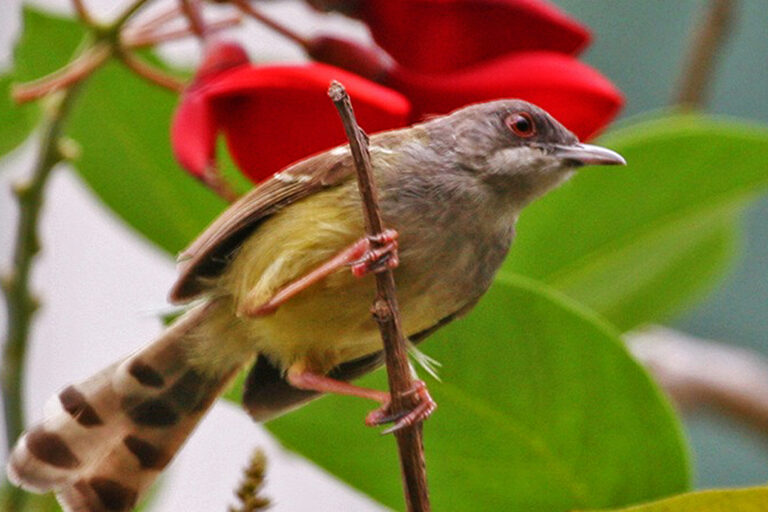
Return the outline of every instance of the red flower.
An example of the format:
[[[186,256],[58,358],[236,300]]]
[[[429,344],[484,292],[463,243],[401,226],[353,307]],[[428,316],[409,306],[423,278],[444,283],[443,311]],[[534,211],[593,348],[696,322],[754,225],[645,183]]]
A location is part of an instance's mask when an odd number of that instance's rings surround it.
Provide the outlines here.
[[[337,37],[318,37],[302,43],[310,57],[325,64],[256,67],[248,63],[242,48],[224,44],[212,48],[177,110],[172,129],[174,151],[181,164],[198,177],[206,181],[212,167],[217,134],[223,133],[236,163],[247,176],[257,183],[291,162],[344,142],[343,129],[325,92],[332,78],[343,82],[352,97],[361,126],[371,133],[420,121],[429,115],[447,113],[466,104],[502,98],[523,98],[546,109],[582,139],[591,138],[613,119],[624,101],[610,81],[573,56],[589,42],[588,31],[546,2],[535,0],[307,0],[317,7],[338,9],[367,23],[376,41],[384,48],[368,47]]]
[[[195,176],[204,180],[213,166],[217,134],[224,133],[230,153],[242,172],[255,182],[259,182],[294,161],[341,143],[346,140],[338,115],[326,93],[330,80],[337,79],[344,84],[354,103],[356,114],[362,126],[372,132],[402,126],[407,123],[410,107],[408,101],[398,93],[345,71],[322,64],[299,66],[254,66],[241,60],[232,65],[216,65],[223,56],[230,56],[234,53],[217,45],[212,48],[191,85],[184,94],[173,120],[171,132],[173,150],[178,161]]]
[[[510,53],[532,50],[547,50],[562,53],[575,54],[588,44],[590,35],[585,28],[548,3],[540,0],[367,0],[359,3],[357,15],[368,25],[375,41],[400,64],[414,71],[427,72],[441,72],[455,70]]]

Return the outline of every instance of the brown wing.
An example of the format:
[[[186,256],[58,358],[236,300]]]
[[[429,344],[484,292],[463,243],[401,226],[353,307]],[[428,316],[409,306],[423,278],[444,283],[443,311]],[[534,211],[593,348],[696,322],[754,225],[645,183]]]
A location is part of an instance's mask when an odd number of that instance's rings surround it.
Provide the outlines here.
[[[170,292],[170,301],[175,302],[187,302],[206,290],[212,278],[222,273],[236,251],[247,237],[268,217],[288,205],[327,187],[332,187],[353,174],[352,160],[348,151],[338,148],[302,161],[277,174],[245,195],[233,204],[224,212],[186,249],[179,255],[179,275]]]

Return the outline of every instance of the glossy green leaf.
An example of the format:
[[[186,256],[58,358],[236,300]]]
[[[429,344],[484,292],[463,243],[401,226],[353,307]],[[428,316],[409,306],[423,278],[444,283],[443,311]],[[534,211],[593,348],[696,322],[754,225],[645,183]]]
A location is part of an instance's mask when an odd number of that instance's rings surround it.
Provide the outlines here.
[[[90,79],[73,114],[68,133],[82,145],[82,155],[75,164],[80,174],[97,195],[103,201],[125,221],[157,245],[173,254],[185,247],[225,206],[223,201],[184,172],[172,157],[169,140],[169,125],[173,109],[177,100],[176,96],[137,77],[116,63],[110,63]]]
[[[422,348],[442,363],[441,381],[428,383],[440,408],[425,426],[427,461],[434,510],[554,511],[629,504],[682,491],[688,487],[687,455],[675,416],[641,367],[629,356],[614,331],[571,302],[528,281],[497,282],[469,317],[438,332]],[[297,451],[384,504],[397,509],[403,508],[400,479],[393,438],[381,436],[362,425],[363,416],[373,406],[357,398],[327,397],[267,424],[269,429],[289,448]],[[360,381],[363,385],[385,387],[382,371]]]
[[[0,157],[12,150],[24,141],[30,134],[39,120],[40,116],[40,108],[37,104],[17,105],[10,98],[10,86],[13,81],[12,75],[0,76]]]
[[[716,118],[678,115],[637,123],[606,136],[601,143],[622,153],[630,164],[624,168],[588,169],[578,174],[572,181],[528,208],[521,217],[516,242],[502,272],[524,274],[544,281],[594,309],[622,328],[627,329],[649,321],[657,321],[703,290],[722,272],[731,250],[733,222],[749,201],[768,184],[768,128]]]
[[[39,78],[53,71],[69,60],[83,36],[83,31],[71,20],[47,14],[25,6],[22,19],[23,29],[14,49],[14,68],[0,77],[0,157],[16,147],[28,137],[40,119],[43,110],[39,102],[34,102],[19,106],[13,102],[10,95],[10,88],[13,83],[24,82]]]
[[[56,70],[65,64],[72,58],[83,39],[85,32],[81,26],[71,18],[63,17],[33,8],[26,5],[23,10],[23,29],[14,51],[14,78],[19,81],[24,82],[37,79]]]
[[[764,512],[768,507],[768,488],[764,487],[756,487],[758,488],[718,490],[710,490],[690,493],[647,504],[614,510],[611,512]]]
[[[67,134],[78,142],[82,150],[80,159],[74,163],[80,174],[100,199],[127,223],[164,250],[174,254],[188,244],[224,207],[224,202],[181,170],[171,155],[169,140],[169,124],[177,96],[139,78],[116,63],[111,63],[88,80],[78,100],[67,128]],[[21,80],[39,77],[66,63],[82,41],[83,30],[71,20],[27,8],[24,12],[24,30],[15,55],[17,62],[16,77]]]

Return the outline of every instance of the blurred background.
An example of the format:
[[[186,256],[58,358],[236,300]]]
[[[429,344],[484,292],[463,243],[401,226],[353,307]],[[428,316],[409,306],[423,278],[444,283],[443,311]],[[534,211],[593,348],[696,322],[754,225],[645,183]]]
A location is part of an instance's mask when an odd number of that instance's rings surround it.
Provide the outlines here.
[[[63,168],[50,181],[42,225],[42,252],[34,277],[35,289],[41,293],[44,305],[35,323],[29,356],[27,419],[40,419],[44,402],[64,383],[86,377],[157,333],[160,328],[156,314],[166,308],[165,295],[175,275],[173,262],[129,230],[90,195],[74,174]],[[242,412],[227,404],[218,404],[174,463],[155,509],[160,510],[221,510],[228,501],[254,445],[265,446],[270,464],[265,494],[274,499],[278,510],[380,510],[379,506],[295,456],[286,453]],[[622,119],[667,106],[672,98],[691,28],[706,3],[702,0],[644,0],[558,0],[556,4],[592,29],[594,40],[584,58],[612,80],[626,94],[627,102]],[[741,248],[728,274],[699,304],[675,317],[669,325],[694,335],[743,346],[768,356],[768,197],[756,202],[744,219]],[[768,123],[768,11],[764,0],[741,0],[730,36],[719,59],[709,111]],[[713,413],[699,412],[684,419],[694,455],[697,487],[747,485],[768,482],[768,442],[753,431]],[[32,149],[28,143],[0,163],[0,266],[7,266],[17,208],[7,188],[32,165]],[[254,58],[268,60],[297,60],[301,53],[261,28],[246,22],[249,38],[244,41]],[[264,9],[309,33],[321,18],[296,0],[273,0]],[[6,65],[18,30],[21,1],[5,0],[0,5],[0,63]],[[197,50],[194,42],[168,44],[165,55],[179,64],[192,66]],[[366,39],[365,29],[339,17],[330,26],[324,19],[322,27]],[[110,0],[85,0],[95,13],[108,14],[117,4]],[[31,3],[60,12],[69,12],[68,0],[50,0]]]

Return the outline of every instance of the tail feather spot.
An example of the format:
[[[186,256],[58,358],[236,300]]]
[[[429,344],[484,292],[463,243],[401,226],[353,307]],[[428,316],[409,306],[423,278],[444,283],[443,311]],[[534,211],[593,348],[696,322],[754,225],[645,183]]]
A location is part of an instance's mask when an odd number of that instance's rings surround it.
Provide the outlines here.
[[[170,460],[170,456],[161,449],[151,443],[133,435],[128,435],[123,439],[124,444],[127,448],[138,460],[142,468],[159,470],[164,468]]]
[[[139,383],[147,387],[160,388],[164,386],[165,382],[162,374],[140,359],[136,358],[131,363],[128,370],[131,376],[135,378]]]
[[[39,427],[29,432],[26,437],[27,448],[32,455],[39,460],[54,467],[70,469],[78,467],[81,464],[79,460],[70,449],[65,441],[57,434],[47,432]]]
[[[59,399],[63,408],[81,425],[87,427],[91,427],[98,426],[104,423],[96,411],[88,402],[84,395],[73,386],[69,386],[60,393]]]
[[[142,402],[129,409],[127,413],[133,422],[138,425],[153,427],[167,427],[175,425],[179,420],[179,414],[174,410],[170,404],[161,399],[150,399]]]

